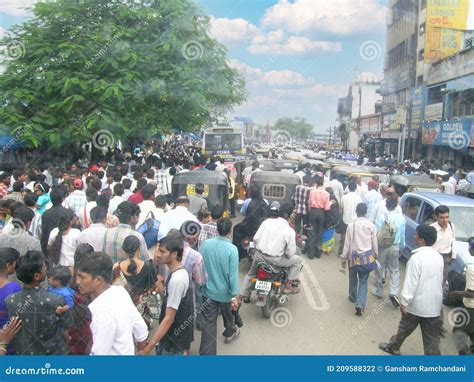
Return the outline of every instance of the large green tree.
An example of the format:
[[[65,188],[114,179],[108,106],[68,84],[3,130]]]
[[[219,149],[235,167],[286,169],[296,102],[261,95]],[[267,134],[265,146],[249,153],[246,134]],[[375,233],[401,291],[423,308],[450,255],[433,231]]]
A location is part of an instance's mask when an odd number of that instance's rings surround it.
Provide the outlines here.
[[[310,123],[306,122],[304,118],[291,118],[285,117],[277,120],[274,125],[273,129],[280,131],[286,131],[291,137],[299,139],[307,139],[312,138],[314,132],[313,127]]]
[[[118,1],[88,0],[59,0],[37,3],[33,9],[33,18],[13,28],[3,42],[6,70],[0,77],[0,124],[8,127],[9,133],[18,137],[29,147],[47,146],[57,148],[90,140],[99,131],[107,130],[113,139],[146,138],[156,134],[169,133],[172,129],[193,130],[211,122],[245,99],[244,82],[241,76],[227,64],[227,52],[223,45],[208,36],[209,20],[192,0],[140,0]]]

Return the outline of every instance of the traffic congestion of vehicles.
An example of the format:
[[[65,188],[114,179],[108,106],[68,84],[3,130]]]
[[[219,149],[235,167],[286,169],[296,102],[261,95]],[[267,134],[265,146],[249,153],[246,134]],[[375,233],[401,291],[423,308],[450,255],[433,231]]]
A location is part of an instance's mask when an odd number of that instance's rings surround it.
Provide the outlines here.
[[[282,313],[294,314],[305,301],[314,309],[314,292],[326,307],[323,289],[313,274],[316,263],[325,273],[335,271],[326,268],[331,258],[340,257],[339,275],[349,275],[349,301],[355,304],[355,316],[366,315],[368,293],[376,299],[383,299],[383,289],[389,289],[388,302],[403,310],[405,302],[400,277],[420,247],[420,235],[429,228],[445,237],[432,245],[445,260],[440,291],[446,309],[464,309],[461,294],[467,287],[467,272],[474,259],[474,232],[472,226],[474,207],[469,179],[473,180],[474,172],[458,168],[438,169],[435,163],[406,161],[398,164],[391,158],[366,158],[362,153],[355,157],[336,149],[319,149],[314,145],[246,145],[230,126],[205,132],[203,141],[171,136],[168,141],[154,141],[133,149],[112,152],[96,161],[80,160],[65,168],[35,164],[25,177],[21,169],[3,174],[5,195],[0,201],[3,227],[0,240],[10,240],[13,219],[24,219],[15,212],[17,199],[30,203],[34,191],[36,203],[32,207],[36,212],[45,207],[47,216],[51,201],[57,204],[57,193],[63,195],[62,208],[77,219],[69,223],[76,234],[87,233],[98,212],[96,208],[87,208],[95,195],[109,206],[104,212],[106,236],[118,227],[143,236],[149,256],[160,277],[167,277],[159,244],[177,233],[187,244],[183,264],[203,258],[192,266],[190,276],[197,288],[205,281],[208,288],[222,288],[221,283],[228,283],[233,290],[227,313],[224,324],[228,330],[224,343],[231,343],[240,332],[236,325],[255,309],[275,326],[275,315]],[[236,261],[233,265],[238,281],[227,269],[229,262],[209,258],[224,242],[236,249]],[[152,301],[146,294],[147,308],[143,313],[152,327],[157,325],[162,299]],[[52,241],[37,228],[31,228],[31,240],[44,240],[46,254],[53,253]],[[99,237],[90,242],[100,242],[105,254],[116,250],[106,247],[117,237],[116,246],[123,246],[118,231],[102,243]],[[195,295],[195,310],[206,309],[201,296]],[[60,263],[75,265],[60,252]],[[136,222],[125,217],[129,213],[138,214]],[[221,272],[217,279],[202,281]],[[24,223],[26,227],[37,227],[37,223]],[[445,324],[440,323],[440,333],[445,332]],[[369,281],[376,285],[370,294]],[[17,239],[7,245],[21,245]],[[162,295],[158,288],[151,296]],[[126,186],[129,197],[123,197]],[[338,300],[345,293],[340,290]]]

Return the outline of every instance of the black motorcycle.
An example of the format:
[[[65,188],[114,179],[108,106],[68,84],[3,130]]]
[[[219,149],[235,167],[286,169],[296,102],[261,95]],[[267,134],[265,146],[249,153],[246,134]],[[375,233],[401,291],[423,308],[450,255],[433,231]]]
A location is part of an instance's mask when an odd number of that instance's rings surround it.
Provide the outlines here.
[[[256,276],[250,280],[255,284],[253,290],[256,290],[257,300],[256,305],[261,307],[262,313],[265,318],[270,318],[273,309],[276,307],[277,303],[284,304],[289,300],[289,296],[283,293],[288,276],[287,271],[270,265],[264,262],[257,263],[257,271]]]

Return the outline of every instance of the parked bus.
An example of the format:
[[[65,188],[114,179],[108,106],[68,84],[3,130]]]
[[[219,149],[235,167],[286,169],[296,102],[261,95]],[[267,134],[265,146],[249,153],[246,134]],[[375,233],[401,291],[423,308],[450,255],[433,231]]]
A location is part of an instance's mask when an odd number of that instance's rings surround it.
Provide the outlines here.
[[[211,154],[215,155],[220,154],[241,155],[245,154],[244,138],[244,134],[241,127],[223,126],[211,128],[205,130],[203,136],[203,148],[202,150],[204,154]]]

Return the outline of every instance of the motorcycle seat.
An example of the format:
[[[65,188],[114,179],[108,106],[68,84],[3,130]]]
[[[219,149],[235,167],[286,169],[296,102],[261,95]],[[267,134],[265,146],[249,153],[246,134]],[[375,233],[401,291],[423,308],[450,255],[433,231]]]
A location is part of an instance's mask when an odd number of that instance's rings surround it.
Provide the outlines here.
[[[284,271],[283,270],[283,269],[279,267],[272,265],[269,264],[265,262],[259,262],[257,265],[257,269],[261,268],[265,270],[267,272],[271,274],[277,275]]]

